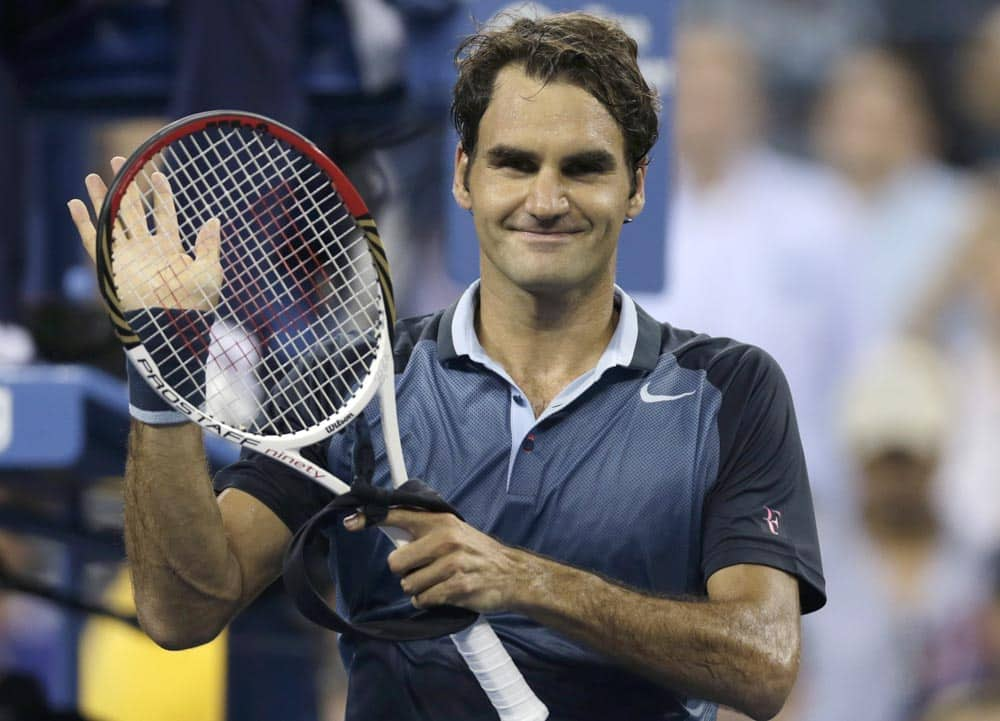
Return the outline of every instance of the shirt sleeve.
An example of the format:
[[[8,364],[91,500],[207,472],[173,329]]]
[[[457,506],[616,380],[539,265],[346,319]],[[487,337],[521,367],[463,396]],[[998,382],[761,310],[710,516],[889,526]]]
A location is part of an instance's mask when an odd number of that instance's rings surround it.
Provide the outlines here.
[[[802,612],[808,613],[824,606],[826,598],[815,518],[805,461],[790,392],[784,375],[774,359],[753,345],[730,349],[708,368],[708,380],[723,392],[718,422],[720,452],[718,474],[705,502],[702,531],[702,570],[705,581],[718,570],[736,564],[760,564],[780,569],[798,578]]]
[[[263,503],[278,516],[293,533],[334,498],[333,493],[285,464],[251,450],[244,450],[239,460],[220,470],[214,478],[214,487],[217,494],[228,488],[235,488],[251,495]],[[336,435],[321,443],[302,449],[301,454],[309,461],[328,469],[336,476],[347,482],[351,480],[350,455],[351,441],[350,434],[345,432]]]

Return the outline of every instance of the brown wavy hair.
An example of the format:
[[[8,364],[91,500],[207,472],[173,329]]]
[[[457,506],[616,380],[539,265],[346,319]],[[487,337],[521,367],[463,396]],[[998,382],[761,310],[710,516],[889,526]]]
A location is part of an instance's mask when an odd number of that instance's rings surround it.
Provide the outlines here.
[[[496,78],[500,70],[510,64],[521,64],[529,76],[545,83],[555,80],[574,84],[587,91],[605,107],[620,127],[624,137],[626,158],[632,169],[632,193],[635,189],[635,171],[649,163],[649,154],[658,136],[659,96],[647,83],[638,68],[638,44],[615,22],[584,13],[557,13],[540,19],[518,18],[506,25],[483,27],[462,41],[454,54],[459,76],[454,87],[451,115],[464,149],[470,157],[475,153],[480,121],[491,100]]]

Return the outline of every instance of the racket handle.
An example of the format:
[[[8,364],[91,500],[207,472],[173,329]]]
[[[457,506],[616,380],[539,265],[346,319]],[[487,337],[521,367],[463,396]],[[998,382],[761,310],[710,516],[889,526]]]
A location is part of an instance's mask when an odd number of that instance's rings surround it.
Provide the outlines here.
[[[502,721],[543,721],[548,718],[548,709],[530,688],[487,620],[481,615],[473,625],[451,636],[454,643],[490,700]]]
[[[484,616],[479,616],[473,625],[451,636],[452,640],[496,710],[501,721],[543,721],[548,718],[548,709],[528,685],[495,632]],[[412,538],[408,532],[392,526],[378,526],[397,548],[406,545]]]

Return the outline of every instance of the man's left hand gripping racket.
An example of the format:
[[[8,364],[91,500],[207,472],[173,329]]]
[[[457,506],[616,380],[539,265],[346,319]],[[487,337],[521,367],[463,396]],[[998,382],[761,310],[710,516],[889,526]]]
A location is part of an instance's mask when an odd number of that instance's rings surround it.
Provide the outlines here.
[[[261,116],[225,111],[188,116],[161,129],[128,159],[109,188],[98,218],[96,256],[99,285],[116,332],[136,370],[180,413],[214,433],[287,464],[340,495],[351,487],[299,454],[301,448],[319,442],[351,422],[378,392],[384,436],[393,484],[397,487],[407,481],[397,422],[391,341],[394,307],[388,264],[374,223],[362,199],[339,169],[310,142],[287,127]],[[482,618],[452,638],[503,721],[539,721],[549,714],[532,692],[488,623]],[[385,529],[397,546],[409,539],[399,529]]]

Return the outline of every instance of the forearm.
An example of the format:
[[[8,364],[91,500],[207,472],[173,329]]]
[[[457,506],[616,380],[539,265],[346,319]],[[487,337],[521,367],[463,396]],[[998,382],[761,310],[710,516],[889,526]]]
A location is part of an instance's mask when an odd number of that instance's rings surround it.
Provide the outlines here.
[[[133,420],[125,476],[125,538],[139,619],[147,633],[160,644],[171,649],[204,643],[216,635],[241,606],[242,588],[240,565],[231,551],[207,469],[201,429],[193,424],[157,428]]]
[[[451,603],[485,613],[508,610],[520,613],[599,651],[616,662],[676,692],[725,704],[759,719],[770,718],[780,710],[794,682],[799,660],[799,592],[796,578],[779,570],[753,564],[729,566],[713,573],[707,583],[709,600],[677,600],[655,597],[619,586],[598,576],[501,543],[451,515],[392,508],[383,523],[407,531],[414,539],[388,556],[389,569],[401,576],[401,587],[419,608]],[[356,520],[347,528],[360,531],[365,522]]]
[[[594,575],[527,553],[525,580],[511,605],[512,609],[602,652],[620,664],[664,686],[694,697],[708,699],[736,708],[756,718],[769,718],[779,711],[797,673],[799,648],[798,634],[788,632],[787,609],[777,609],[748,600],[717,601],[675,600],[648,596],[614,584]]]

